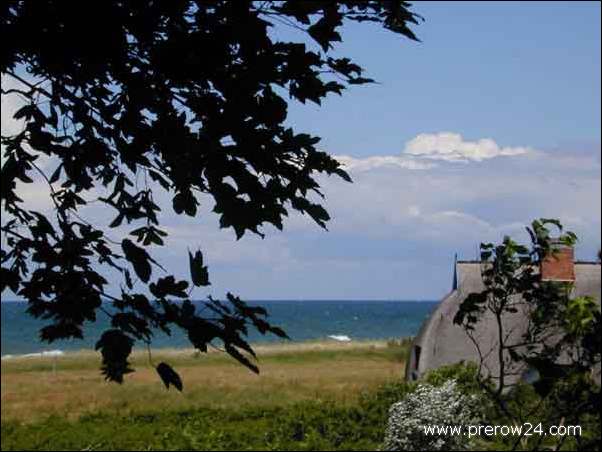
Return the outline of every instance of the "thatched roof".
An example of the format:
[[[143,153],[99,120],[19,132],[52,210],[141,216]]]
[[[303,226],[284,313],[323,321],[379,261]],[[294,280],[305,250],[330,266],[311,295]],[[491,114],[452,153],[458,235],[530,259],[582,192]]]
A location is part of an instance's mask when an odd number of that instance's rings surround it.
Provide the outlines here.
[[[483,263],[476,261],[459,261],[456,265],[453,289],[440,303],[423,324],[413,344],[412,351],[405,375],[410,379],[417,379],[426,372],[444,365],[465,361],[480,362],[477,349],[462,327],[454,324],[453,319],[462,301],[471,293],[484,291],[481,273]],[[475,328],[474,337],[482,354],[485,358],[482,372],[494,375],[498,373],[497,359],[492,352],[497,346],[497,329],[494,317],[485,315]],[[575,262],[575,275],[574,296],[593,296],[600,304],[601,294],[601,267],[599,263],[589,262]],[[503,318],[505,330],[511,331],[510,340],[520,338],[525,330],[527,317],[523,311]]]

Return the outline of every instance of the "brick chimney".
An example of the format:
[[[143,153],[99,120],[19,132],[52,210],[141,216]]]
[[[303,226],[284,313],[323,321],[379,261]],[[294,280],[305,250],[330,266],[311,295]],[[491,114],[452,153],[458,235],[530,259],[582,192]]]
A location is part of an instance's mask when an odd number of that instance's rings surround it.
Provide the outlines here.
[[[559,242],[555,242],[552,246],[553,253],[545,257],[541,263],[541,279],[544,281],[556,281],[575,282],[574,251],[573,247],[565,245]]]

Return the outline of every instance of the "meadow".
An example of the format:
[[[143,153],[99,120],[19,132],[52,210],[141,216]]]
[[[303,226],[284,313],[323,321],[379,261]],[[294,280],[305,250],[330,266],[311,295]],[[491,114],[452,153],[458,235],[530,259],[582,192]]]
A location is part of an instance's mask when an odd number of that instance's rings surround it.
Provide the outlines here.
[[[152,353],[153,363],[165,361],[178,370],[184,382],[184,391],[165,390],[145,352],[135,352],[132,362],[137,371],[127,376],[124,385],[108,384],[100,374],[98,356],[89,352],[73,353],[57,358],[18,358],[2,361],[1,384],[2,450],[128,450],[191,449],[204,450],[361,450],[378,448],[383,438],[389,406],[400,398],[405,390],[403,377],[408,341],[353,343],[308,343],[257,347],[261,374],[256,376],[221,353],[199,355],[190,350],[160,350]]]

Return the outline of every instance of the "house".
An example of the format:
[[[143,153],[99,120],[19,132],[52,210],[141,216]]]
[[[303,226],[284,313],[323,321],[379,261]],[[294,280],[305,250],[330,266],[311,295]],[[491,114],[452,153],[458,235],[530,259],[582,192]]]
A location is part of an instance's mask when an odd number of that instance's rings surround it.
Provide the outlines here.
[[[482,261],[459,261],[455,263],[453,290],[444,298],[423,324],[412,345],[410,357],[406,370],[406,379],[416,380],[428,371],[444,365],[472,361],[478,364],[482,354],[483,362],[481,372],[494,378],[499,374],[499,360],[497,354],[498,334],[497,323],[493,315],[488,311],[475,327],[472,341],[461,326],[454,324],[453,319],[460,305],[470,293],[482,292],[485,288],[482,277]],[[601,295],[601,267],[599,262],[575,262],[573,248],[561,246],[554,255],[543,260],[540,269],[540,274],[543,280],[573,282],[573,296],[591,296],[600,304]],[[518,343],[527,328],[528,317],[524,311],[504,316],[502,322],[510,343]],[[526,369],[514,368],[514,380],[520,378]],[[598,370],[596,377],[599,383],[600,374]]]

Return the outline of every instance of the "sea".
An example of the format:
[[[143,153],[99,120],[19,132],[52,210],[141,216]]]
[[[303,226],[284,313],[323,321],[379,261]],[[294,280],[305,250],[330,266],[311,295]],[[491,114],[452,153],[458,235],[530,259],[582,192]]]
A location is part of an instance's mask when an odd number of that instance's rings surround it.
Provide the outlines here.
[[[399,339],[416,335],[421,325],[438,303],[431,301],[294,300],[263,301],[258,300],[248,304],[266,307],[269,313],[269,322],[285,330],[293,342],[320,341],[330,341],[349,342],[367,340]],[[26,313],[27,304],[23,302],[2,300],[1,307],[1,354],[3,359],[11,356],[33,354],[60,354],[67,351],[91,350],[103,331],[109,327],[109,322],[100,312],[97,322],[84,325],[84,339],[62,340],[50,344],[39,341],[39,329],[49,322],[45,320],[35,319]],[[153,348],[187,348],[191,346],[184,334],[178,331],[173,331],[170,337],[158,331],[153,340]],[[282,339],[270,335],[264,336],[251,329],[248,339],[252,344],[281,343]]]

